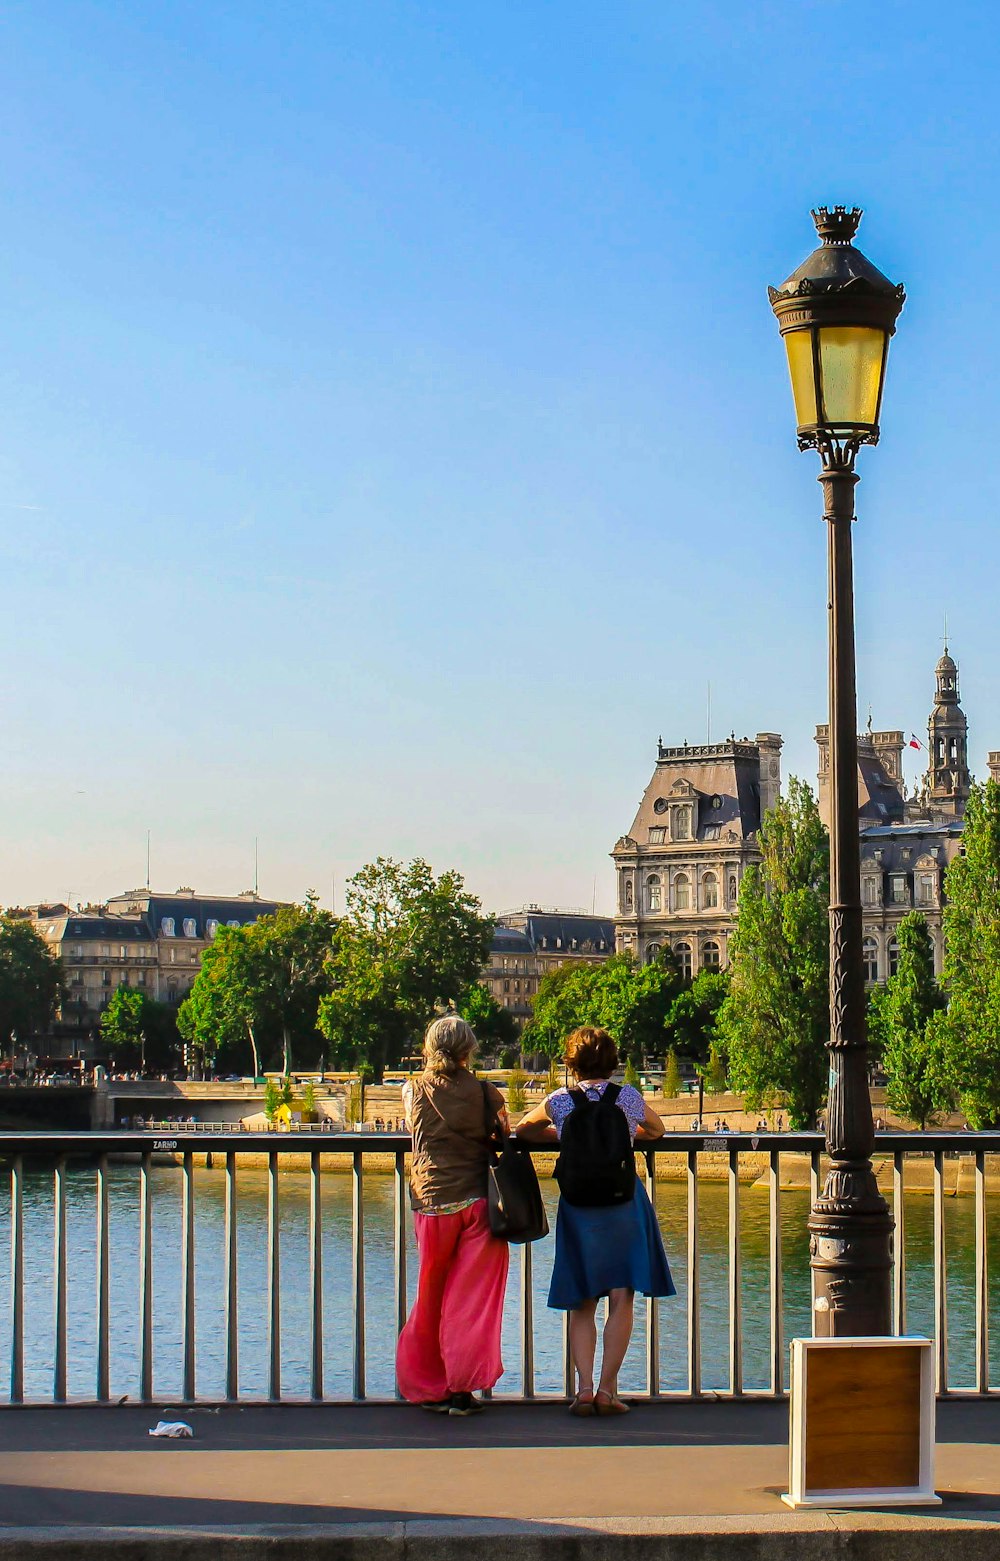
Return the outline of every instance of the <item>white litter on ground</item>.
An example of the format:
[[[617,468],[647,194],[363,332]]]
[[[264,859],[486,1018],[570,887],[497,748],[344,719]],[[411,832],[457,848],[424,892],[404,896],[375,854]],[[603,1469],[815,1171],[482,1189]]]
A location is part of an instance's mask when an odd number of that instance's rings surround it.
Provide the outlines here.
[[[194,1433],[190,1425],[181,1421],[166,1421],[160,1420],[155,1427],[149,1430],[148,1435],[152,1437],[175,1438],[192,1438]]]

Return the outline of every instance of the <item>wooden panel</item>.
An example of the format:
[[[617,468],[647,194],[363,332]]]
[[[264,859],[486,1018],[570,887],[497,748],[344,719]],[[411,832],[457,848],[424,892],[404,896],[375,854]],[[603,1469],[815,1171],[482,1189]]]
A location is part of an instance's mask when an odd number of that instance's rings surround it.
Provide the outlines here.
[[[807,1351],[805,1366],[806,1428],[805,1485],[808,1491],[868,1489],[917,1486],[920,1478],[920,1388],[921,1352],[916,1348],[853,1346],[846,1340],[843,1348],[828,1347]]]

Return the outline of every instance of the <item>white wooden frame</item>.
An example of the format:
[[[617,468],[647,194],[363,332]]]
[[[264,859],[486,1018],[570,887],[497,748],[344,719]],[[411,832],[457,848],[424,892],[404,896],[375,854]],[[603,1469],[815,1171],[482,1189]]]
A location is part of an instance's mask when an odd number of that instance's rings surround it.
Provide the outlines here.
[[[791,1508],[863,1508],[879,1506],[939,1505],[941,1500],[934,1490],[935,1417],[934,1348],[932,1340],[920,1337],[873,1337],[796,1339],[791,1342],[789,1489],[781,1498]],[[920,1351],[919,1472],[917,1486],[838,1489],[810,1489],[806,1483],[806,1380],[809,1356],[813,1351],[829,1349],[864,1351],[873,1347]],[[859,1359],[857,1368],[863,1372],[863,1360]]]

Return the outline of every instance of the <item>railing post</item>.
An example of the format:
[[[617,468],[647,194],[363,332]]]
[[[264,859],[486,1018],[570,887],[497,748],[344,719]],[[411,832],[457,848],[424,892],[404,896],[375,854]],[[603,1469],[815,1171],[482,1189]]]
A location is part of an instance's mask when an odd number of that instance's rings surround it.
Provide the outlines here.
[[[139,1255],[140,1277],[140,1400],[148,1403],[153,1398],[153,1277],[152,1254],[152,1208],[150,1178],[151,1155],[144,1150],[140,1164],[140,1248]]]
[[[364,1249],[364,1180],[362,1151],[356,1148],[353,1153],[352,1174],[352,1300],[354,1320],[353,1341],[353,1395],[356,1400],[363,1400],[366,1396],[365,1274]]]
[[[407,1315],[407,1193],[405,1169],[405,1151],[397,1150],[395,1155],[394,1172],[394,1263],[396,1340],[405,1325]],[[396,1381],[395,1392],[397,1398],[403,1397]]]
[[[647,1393],[652,1398],[658,1398],[660,1394],[659,1365],[659,1310],[657,1298],[650,1296],[646,1302],[646,1365]],[[645,1166],[646,1188],[655,1216],[656,1212],[656,1163],[654,1150],[650,1149],[644,1154]]]
[[[934,1150],[934,1274],[933,1278],[935,1333],[935,1385],[937,1394],[946,1394],[948,1387],[947,1292],[945,1220],[944,1211],[944,1165],[943,1150]]]
[[[108,1156],[102,1153],[98,1160],[96,1183],[97,1229],[97,1399],[103,1403],[110,1399],[110,1218],[108,1179]]]
[[[67,1394],[67,1241],[66,1218],[66,1157],[58,1156],[54,1172],[54,1280],[55,1332],[54,1384],[53,1397],[56,1402],[65,1402]]]
[[[520,1284],[522,1389],[524,1398],[530,1400],[535,1398],[534,1379],[532,1256],[530,1242],[521,1245]]]
[[[23,1159],[19,1153],[12,1161],[10,1179],[11,1211],[11,1238],[10,1261],[12,1334],[10,1364],[10,1402],[16,1404],[23,1402],[24,1392],[24,1298]]]
[[[278,1152],[271,1150],[268,1156],[267,1282],[268,1288],[268,1397],[272,1402],[281,1398],[280,1250],[279,1174]]]
[[[987,1215],[985,1191],[985,1153],[977,1149],[975,1156],[975,1390],[982,1395],[988,1393],[990,1381],[989,1356],[989,1273]]]
[[[904,1151],[896,1150],[893,1155],[893,1209],[894,1223],[893,1246],[893,1313],[894,1331],[898,1337],[906,1333],[906,1284]]]
[[[321,1169],[320,1152],[315,1150],[310,1154],[310,1269],[311,1309],[311,1357],[310,1392],[313,1400],[322,1400],[324,1393],[323,1263]]]
[[[183,1343],[183,1399],[189,1402],[196,1398],[196,1322],[195,1299],[195,1225],[193,1157],[189,1151],[184,1151],[182,1163],[182,1271]]]
[[[228,1401],[236,1401],[239,1396],[238,1268],[237,1213],[237,1155],[229,1150],[226,1155],[225,1186],[225,1246],[226,1280],[225,1303],[226,1353],[226,1376],[225,1395]]]
[[[780,1397],[784,1390],[783,1284],[781,1227],[780,1222],[780,1151],[773,1148],[770,1153],[769,1207],[769,1237],[770,1283],[769,1288],[771,1359],[771,1392]]]
[[[742,1366],[742,1304],[741,1279],[739,1153],[735,1147],[729,1150],[729,1196],[728,1200],[729,1222],[729,1272],[728,1276],[729,1324],[729,1391],[734,1396],[741,1396],[743,1391]]]
[[[688,1150],[687,1163],[687,1342],[689,1392],[693,1398],[701,1396],[700,1270],[700,1255],[698,1237],[699,1206],[698,1159],[698,1149]]]

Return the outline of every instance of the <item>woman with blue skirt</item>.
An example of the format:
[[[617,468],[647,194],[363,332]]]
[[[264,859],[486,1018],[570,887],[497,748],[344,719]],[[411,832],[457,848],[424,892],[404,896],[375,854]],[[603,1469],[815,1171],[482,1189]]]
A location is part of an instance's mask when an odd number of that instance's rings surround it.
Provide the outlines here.
[[[568,1136],[560,1161],[569,1160],[569,1140],[573,1140],[575,1164],[561,1181],[562,1193],[558,1210],[554,1264],[548,1303],[551,1308],[569,1311],[569,1343],[577,1377],[577,1391],[569,1410],[578,1416],[625,1414],[629,1408],[618,1396],[618,1374],[632,1335],[634,1296],[666,1297],[675,1293],[655,1214],[643,1184],[635,1176],[631,1144],[659,1139],[664,1133],[663,1121],[646,1104],[638,1088],[610,1083],[619,1060],[615,1043],[605,1030],[587,1026],[573,1032],[566,1041],[565,1058],[580,1087],[556,1090],[516,1126],[517,1135],[532,1142],[560,1141],[572,1112],[599,1101],[609,1089],[613,1092],[607,1107],[623,1113],[624,1124],[604,1114],[599,1127],[595,1112],[586,1112],[592,1143],[595,1184],[588,1198],[579,1158],[586,1145],[583,1115]],[[625,1149],[619,1164],[619,1187],[599,1185],[609,1141],[617,1135]],[[598,1301],[606,1296],[610,1307],[604,1330],[601,1372],[595,1392],[594,1373],[597,1339],[596,1312]]]

